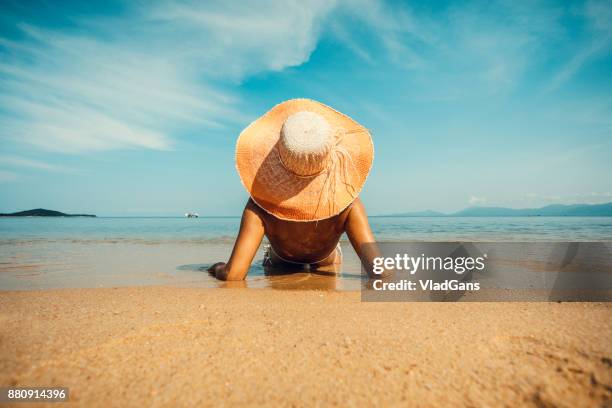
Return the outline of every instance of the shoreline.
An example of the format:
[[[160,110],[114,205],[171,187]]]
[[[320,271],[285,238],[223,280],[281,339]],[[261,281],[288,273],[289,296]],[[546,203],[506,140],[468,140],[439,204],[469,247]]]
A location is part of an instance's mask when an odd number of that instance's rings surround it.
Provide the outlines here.
[[[612,400],[612,304],[602,303],[361,303],[358,291],[182,288],[173,286],[119,287],[113,288],[0,291],[0,386],[69,386],[71,401],[78,406],[211,405],[222,403],[242,405],[365,405],[467,405],[600,406]]]

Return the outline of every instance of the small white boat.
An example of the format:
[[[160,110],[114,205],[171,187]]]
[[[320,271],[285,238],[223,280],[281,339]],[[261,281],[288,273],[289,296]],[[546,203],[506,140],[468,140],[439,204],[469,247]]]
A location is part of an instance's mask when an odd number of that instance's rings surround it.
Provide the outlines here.
[[[199,214],[196,212],[187,212],[186,214],[185,212],[185,217],[188,218],[199,218]]]

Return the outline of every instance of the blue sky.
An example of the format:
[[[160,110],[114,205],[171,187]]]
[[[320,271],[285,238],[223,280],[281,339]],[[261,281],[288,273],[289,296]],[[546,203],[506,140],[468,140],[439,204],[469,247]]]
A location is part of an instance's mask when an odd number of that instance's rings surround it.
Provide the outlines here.
[[[42,207],[69,212],[91,212],[100,215],[179,215],[190,209],[205,215],[238,215],[247,197],[235,172],[233,157],[235,141],[241,129],[278,102],[295,97],[315,98],[353,117],[372,131],[376,151],[374,167],[361,196],[371,215],[425,209],[452,211],[473,205],[531,207],[557,203],[596,203],[612,201],[612,7],[611,1],[563,2],[382,2],[371,0],[339,1],[187,2],[24,2],[3,0],[0,9],[0,212]]]

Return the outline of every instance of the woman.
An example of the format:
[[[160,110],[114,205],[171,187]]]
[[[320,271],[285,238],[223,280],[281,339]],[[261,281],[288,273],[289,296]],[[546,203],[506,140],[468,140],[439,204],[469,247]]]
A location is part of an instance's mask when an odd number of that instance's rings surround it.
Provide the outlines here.
[[[373,144],[368,130],[350,118],[321,103],[306,99],[294,99],[279,104],[246,128],[239,136],[236,149],[236,166],[242,182],[250,196],[243,213],[239,232],[229,262],[213,264],[208,271],[220,280],[244,280],[265,234],[270,243],[265,252],[264,266],[268,268],[284,268],[307,267],[318,270],[335,271],[343,260],[338,240],[345,231],[353,247],[365,265],[369,265],[377,252],[365,210],[358,195],[365,182],[373,161]]]

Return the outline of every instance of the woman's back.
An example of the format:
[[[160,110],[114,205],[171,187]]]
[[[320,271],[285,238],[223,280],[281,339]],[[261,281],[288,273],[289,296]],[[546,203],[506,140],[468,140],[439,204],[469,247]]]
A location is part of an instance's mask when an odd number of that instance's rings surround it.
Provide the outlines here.
[[[251,202],[252,206],[261,218],[264,225],[265,234],[273,248],[274,252],[282,258],[295,262],[306,263],[316,263],[326,258],[334,251],[341,236],[344,231],[346,219],[351,207],[350,206],[337,215],[323,220],[308,222],[300,222],[283,220],[275,217],[266,212]]]

